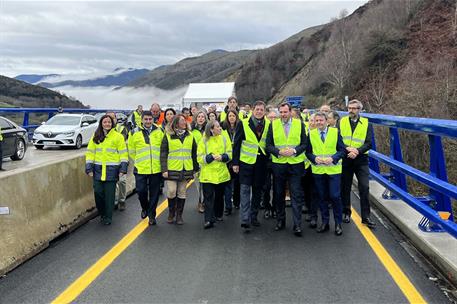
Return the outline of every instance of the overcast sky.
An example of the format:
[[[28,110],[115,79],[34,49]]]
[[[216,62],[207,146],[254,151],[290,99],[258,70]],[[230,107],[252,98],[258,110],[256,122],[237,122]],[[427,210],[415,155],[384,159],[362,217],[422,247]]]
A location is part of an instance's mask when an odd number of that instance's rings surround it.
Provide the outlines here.
[[[215,49],[235,50],[264,48],[278,42],[306,28],[328,22],[333,17],[337,16],[342,9],[347,9],[350,13],[368,1],[253,1],[249,2],[201,1],[197,2],[183,1],[169,1],[165,2],[149,1],[136,2],[120,1],[75,2],[65,1],[50,2],[34,1],[8,1],[0,0],[0,74],[12,77],[23,73],[57,73],[66,74],[105,73],[118,67],[153,68],[165,64],[171,64],[186,57],[199,55]]]

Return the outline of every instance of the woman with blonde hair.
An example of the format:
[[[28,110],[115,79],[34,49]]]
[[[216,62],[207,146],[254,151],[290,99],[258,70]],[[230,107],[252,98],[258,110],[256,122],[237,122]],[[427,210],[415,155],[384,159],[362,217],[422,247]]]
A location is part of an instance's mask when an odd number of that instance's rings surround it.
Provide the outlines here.
[[[195,114],[194,119],[194,120],[191,125],[192,134],[194,137],[196,143],[198,147],[198,145],[202,138],[203,138],[206,125],[208,120],[207,115],[202,109]],[[200,213],[204,213],[204,203],[202,186],[200,182],[199,181],[197,182],[198,198],[197,209]],[[199,173],[197,173],[197,176],[199,176]]]
[[[216,220],[222,221],[224,205],[224,191],[226,183],[230,180],[230,174],[227,165],[232,156],[232,146],[230,140],[227,136],[222,135],[222,129],[218,121],[212,120],[207,123],[205,130],[205,135],[198,145],[198,161],[201,166],[200,178],[203,188],[205,207],[204,229],[208,229],[213,227]]]
[[[187,123],[186,119],[181,113],[174,117],[172,123],[166,126],[165,131],[160,150],[160,155],[161,171],[167,187],[167,194],[169,210],[168,223],[173,224],[176,215],[176,224],[181,225],[184,223],[182,218],[186,197],[186,188],[187,182],[193,178],[194,172],[198,171],[197,154],[197,145]]]

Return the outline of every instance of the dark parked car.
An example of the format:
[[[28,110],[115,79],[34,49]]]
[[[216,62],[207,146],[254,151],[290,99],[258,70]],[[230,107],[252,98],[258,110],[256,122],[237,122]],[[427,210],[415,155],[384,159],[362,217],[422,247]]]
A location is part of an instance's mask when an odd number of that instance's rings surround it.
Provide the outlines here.
[[[24,158],[27,147],[27,131],[10,120],[0,116],[0,126],[3,138],[2,149],[3,147],[3,158],[9,157],[13,160],[20,160]]]

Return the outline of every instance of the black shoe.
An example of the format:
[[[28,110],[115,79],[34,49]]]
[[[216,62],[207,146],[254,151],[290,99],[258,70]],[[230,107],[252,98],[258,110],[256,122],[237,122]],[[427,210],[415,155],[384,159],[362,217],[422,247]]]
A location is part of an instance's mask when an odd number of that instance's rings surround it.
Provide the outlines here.
[[[267,219],[271,217],[271,213],[269,209],[268,211],[267,208],[264,212],[264,218]]]
[[[343,212],[342,218],[342,222],[345,223],[350,223],[350,215],[348,214],[344,214]]]
[[[325,224],[321,224],[321,226],[319,226],[316,230],[317,233],[321,233],[328,232],[329,230],[329,224],[327,223]]]
[[[278,221],[274,229],[275,231],[279,231],[284,229],[285,227],[285,222],[283,221]]]
[[[150,219],[152,218],[150,218],[148,223],[149,223],[150,226],[157,225],[157,222],[155,218]]]
[[[311,219],[309,226],[310,228],[315,229],[317,227],[317,223],[316,219]]]
[[[6,169],[0,168],[0,171],[8,171]]]
[[[260,222],[256,219],[252,219],[251,222],[252,225],[256,227],[259,227],[260,226]]]
[[[204,229],[209,229],[214,227],[214,224],[211,222],[205,222],[204,227]]]
[[[244,232],[250,231],[250,227],[251,228],[249,224],[243,223],[241,224],[241,228],[242,228],[246,231]]]
[[[218,217],[217,216],[216,221],[221,222],[223,221],[223,218],[222,217]]]
[[[341,224],[336,224],[335,227],[335,235],[339,236],[342,235],[343,232]]]
[[[302,236],[302,231],[300,227],[298,226],[294,226],[293,228],[293,232],[295,236],[300,237]]]
[[[147,217],[147,212],[144,210],[142,210],[141,213],[141,218],[143,219]]]
[[[368,226],[370,228],[374,228],[376,227],[376,223],[374,222],[368,217],[368,218],[362,220],[362,224],[364,224]]]
[[[224,212],[225,215],[227,216],[231,215],[232,211],[232,209],[226,209]]]

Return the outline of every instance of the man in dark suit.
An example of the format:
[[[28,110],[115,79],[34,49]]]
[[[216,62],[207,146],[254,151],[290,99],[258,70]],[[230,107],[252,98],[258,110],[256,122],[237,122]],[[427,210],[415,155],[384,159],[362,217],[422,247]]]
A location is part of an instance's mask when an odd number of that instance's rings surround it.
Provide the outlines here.
[[[268,159],[268,155],[266,151],[266,138],[269,124],[269,120],[265,118],[265,110],[266,104],[262,101],[257,101],[254,105],[253,115],[248,119],[241,121],[238,125],[235,134],[234,141],[232,167],[234,172],[239,174],[240,190],[240,213],[241,227],[249,231],[250,225],[257,226],[261,226],[257,218],[261,200],[263,186],[266,180],[266,173]]]

